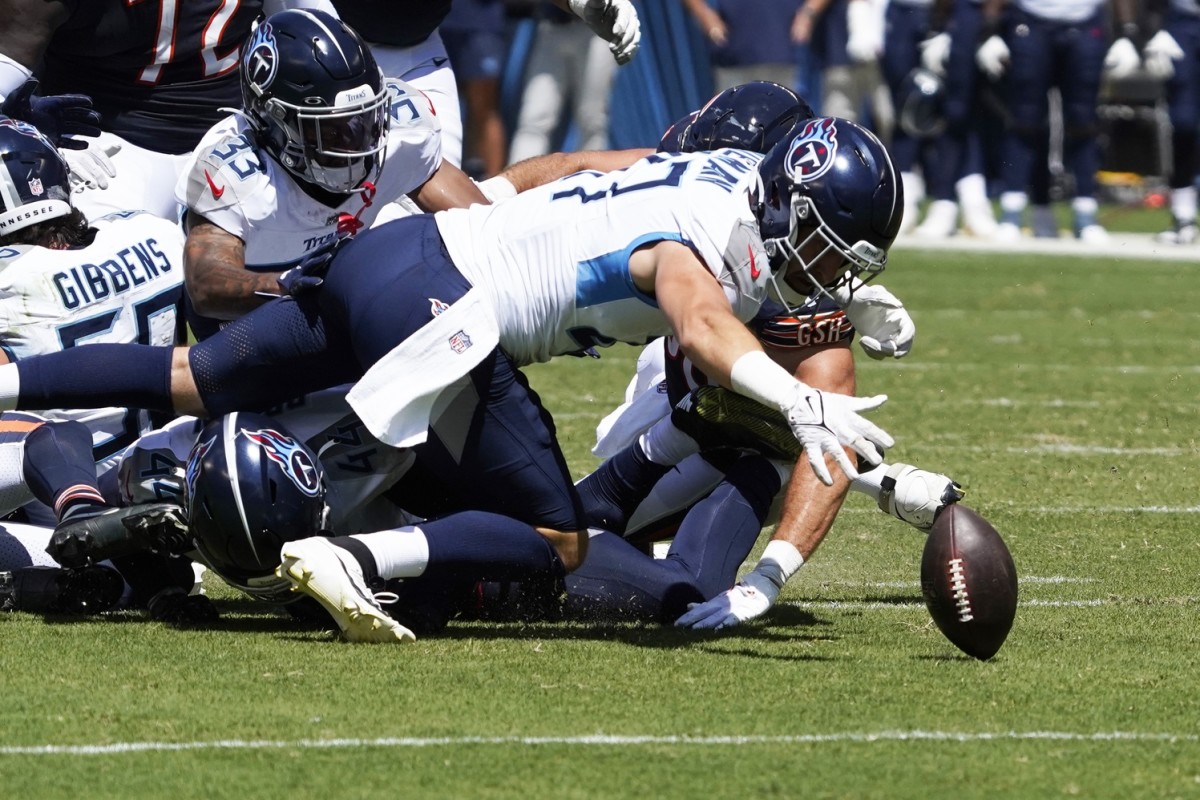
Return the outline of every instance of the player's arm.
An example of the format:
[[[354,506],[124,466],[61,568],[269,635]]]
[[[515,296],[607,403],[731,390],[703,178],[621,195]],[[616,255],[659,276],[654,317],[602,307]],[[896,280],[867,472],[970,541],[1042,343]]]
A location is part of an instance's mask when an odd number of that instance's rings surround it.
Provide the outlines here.
[[[185,287],[194,308],[199,314],[218,319],[236,319],[267,301],[271,296],[280,294],[277,274],[253,272],[245,268],[245,244],[243,240],[193,212],[189,212],[189,227],[184,250],[184,267]]]
[[[488,199],[480,190],[477,184],[468,177],[462,170],[450,163],[443,160],[427,181],[408,195],[423,211],[433,212],[454,208],[463,208],[476,203],[487,203]]]
[[[70,15],[69,9],[62,3],[43,0],[0,0],[0,19],[5,22],[0,27],[0,96],[6,95],[22,85],[31,74],[32,68],[40,61],[53,33]]]
[[[622,169],[655,152],[647,147],[621,150],[586,151],[552,153],[523,160],[506,168],[500,175],[482,182],[486,185],[499,185],[502,180],[508,185],[506,191],[501,191],[499,197],[505,197],[537,187],[571,174],[587,170],[606,172]]]

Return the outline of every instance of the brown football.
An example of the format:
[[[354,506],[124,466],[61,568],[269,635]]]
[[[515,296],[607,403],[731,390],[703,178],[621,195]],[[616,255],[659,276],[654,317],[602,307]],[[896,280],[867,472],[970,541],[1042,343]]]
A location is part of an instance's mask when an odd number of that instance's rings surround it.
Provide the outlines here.
[[[1002,646],[1014,622],[1018,599],[1018,581],[1014,562],[1006,544],[992,525],[975,511],[958,502],[947,507],[939,514],[928,535],[921,560],[921,587],[926,607],[937,626],[950,641],[965,653],[981,660],[990,659]]]

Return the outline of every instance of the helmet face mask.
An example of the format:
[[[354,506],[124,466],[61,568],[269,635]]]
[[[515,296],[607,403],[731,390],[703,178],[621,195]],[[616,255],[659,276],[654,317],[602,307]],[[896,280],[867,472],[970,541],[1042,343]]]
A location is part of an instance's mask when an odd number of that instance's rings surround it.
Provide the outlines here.
[[[0,116],[0,238],[27,227],[70,214],[73,210],[70,200],[69,167],[56,148],[33,126],[22,121]]]
[[[850,279],[869,280],[885,269],[888,251],[898,232],[903,208],[902,187],[886,150],[875,136],[857,123],[834,118],[817,118],[796,124],[765,157],[758,168],[760,184],[753,204],[772,271],[771,282],[776,298],[794,311],[813,291],[827,295]]]
[[[343,23],[321,12],[294,9],[274,14],[257,27],[242,59],[241,74],[245,112],[259,132],[260,144],[298,179],[333,193],[352,193],[381,167],[386,144],[388,97],[382,74],[362,39]]]

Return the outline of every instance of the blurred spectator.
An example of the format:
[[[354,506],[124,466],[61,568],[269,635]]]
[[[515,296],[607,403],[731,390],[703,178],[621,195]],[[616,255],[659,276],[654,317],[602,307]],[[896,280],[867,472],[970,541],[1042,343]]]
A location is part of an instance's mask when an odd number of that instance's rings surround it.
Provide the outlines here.
[[[975,50],[984,27],[982,0],[936,0],[931,23],[932,33],[920,43],[922,67],[941,79],[940,114],[944,131],[934,138],[933,148],[937,155],[928,166],[926,177],[928,195],[931,200],[924,220],[915,232],[919,237],[936,239],[950,236],[957,230],[960,207],[963,227],[977,238],[991,238],[996,234],[997,226],[988,195],[983,150],[983,127],[1000,121],[994,111],[986,107],[975,59]]]
[[[507,53],[505,1],[501,0],[458,0],[442,24],[440,30],[458,84],[464,112],[463,169],[473,178],[482,179],[494,176],[504,168],[507,154],[506,135],[499,105],[500,79]]]
[[[978,64],[994,79],[1007,75],[1006,100],[1013,121],[1002,146],[1010,181],[1001,197],[1002,220],[998,234],[1007,240],[1019,236],[1022,217],[1029,202],[1029,188],[1034,180],[1045,181],[1049,114],[1048,91],[1055,86],[1061,95],[1063,124],[1062,149],[1064,167],[1074,179],[1073,220],[1074,236],[1087,243],[1107,242],[1108,234],[1097,221],[1096,178],[1100,160],[1096,111],[1100,84],[1109,48],[1104,0],[1066,0],[1054,4],[1029,0],[1015,0],[1000,19],[1000,28],[987,36],[977,53]],[[1051,218],[1048,205],[1039,204],[1035,212],[1035,229],[1042,229]],[[1122,20],[1129,9],[1124,0],[1115,3]]]
[[[1198,138],[1200,134],[1200,3],[1172,0],[1160,27],[1148,41],[1143,49],[1145,68],[1150,74],[1166,80],[1166,92],[1172,131],[1173,166],[1169,181],[1172,228],[1158,235],[1158,241],[1170,244],[1193,244],[1197,239],[1197,192],[1196,187]]]
[[[526,79],[511,145],[510,159],[512,163],[560,149],[555,134],[572,120],[578,130],[578,150],[602,150],[608,147],[609,104],[617,66],[608,46],[575,17],[544,1],[538,7],[539,18],[526,71]],[[571,108],[571,120],[563,119],[564,108]]]
[[[803,5],[801,0],[683,0],[683,4],[695,21],[709,43],[713,69],[714,93],[755,80],[766,80],[794,89],[797,67],[797,43],[793,35],[794,22]]]

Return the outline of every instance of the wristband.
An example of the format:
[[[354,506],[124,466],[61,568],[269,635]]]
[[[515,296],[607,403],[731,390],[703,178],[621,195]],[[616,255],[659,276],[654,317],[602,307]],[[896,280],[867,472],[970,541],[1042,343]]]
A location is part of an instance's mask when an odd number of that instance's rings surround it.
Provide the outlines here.
[[[804,564],[804,559],[796,547],[787,541],[775,539],[769,542],[764,550],[763,554],[754,570],[772,582],[780,590],[786,582]]]
[[[509,180],[501,175],[497,175],[477,183],[478,188],[485,197],[494,204],[517,195],[517,189]]]
[[[24,84],[33,75],[30,70],[4,54],[0,53],[0,97],[6,97]]]
[[[785,412],[791,408],[796,398],[798,387],[805,387],[785,370],[774,362],[761,350],[751,350],[736,359],[730,372],[731,388],[737,393],[755,400],[771,408],[777,408]]]

